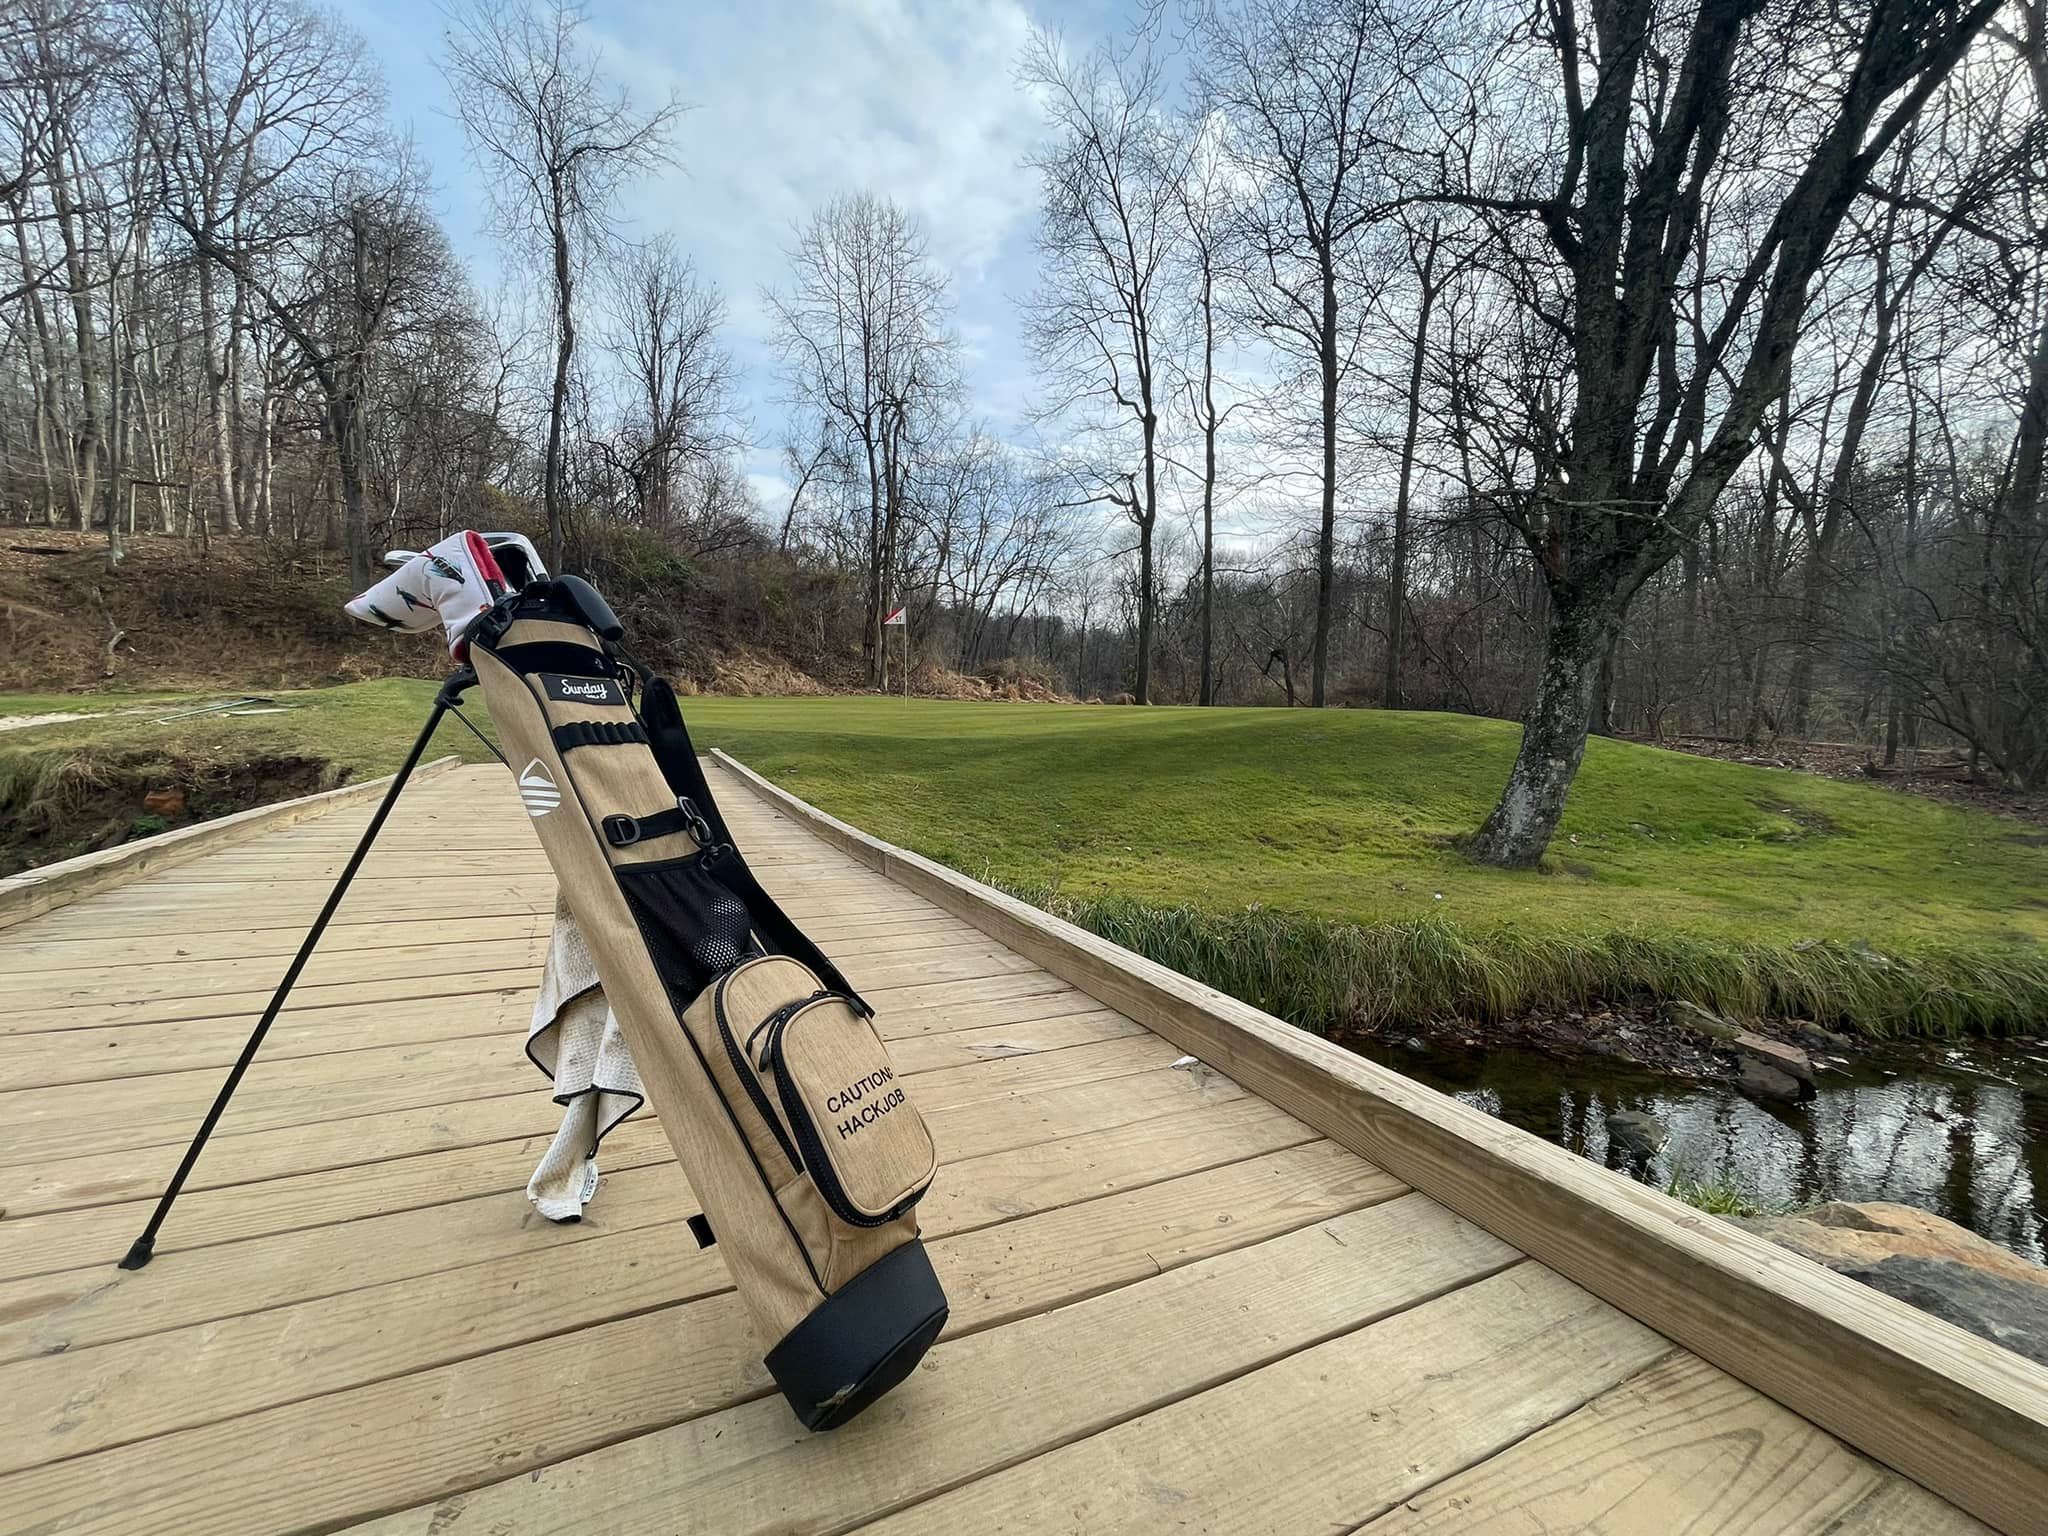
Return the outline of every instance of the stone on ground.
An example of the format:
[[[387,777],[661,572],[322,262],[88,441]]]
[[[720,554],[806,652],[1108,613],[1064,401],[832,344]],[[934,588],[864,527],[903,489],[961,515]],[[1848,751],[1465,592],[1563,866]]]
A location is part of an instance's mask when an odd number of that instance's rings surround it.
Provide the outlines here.
[[[1740,1056],[1754,1060],[1805,1083],[1812,1083],[1814,1079],[1813,1069],[1807,1052],[1797,1047],[1747,1031],[1736,1034],[1731,1044]]]

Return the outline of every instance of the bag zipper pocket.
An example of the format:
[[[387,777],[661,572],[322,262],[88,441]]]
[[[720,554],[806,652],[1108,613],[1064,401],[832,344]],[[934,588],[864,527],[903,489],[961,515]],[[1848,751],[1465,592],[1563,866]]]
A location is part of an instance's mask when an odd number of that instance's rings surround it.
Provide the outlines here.
[[[773,1073],[784,1120],[803,1154],[803,1168],[832,1213],[847,1224],[867,1229],[885,1226],[916,1205],[930,1184],[929,1176],[884,1212],[872,1213],[860,1209],[849,1196],[829,1156],[809,1110],[784,1063],[782,1045],[787,1032],[801,1015],[820,1005],[837,1002],[860,1014],[852,999],[823,988],[813,996],[782,1006],[749,1036],[749,1045],[763,1033],[767,1034],[758,1057],[760,1070]]]

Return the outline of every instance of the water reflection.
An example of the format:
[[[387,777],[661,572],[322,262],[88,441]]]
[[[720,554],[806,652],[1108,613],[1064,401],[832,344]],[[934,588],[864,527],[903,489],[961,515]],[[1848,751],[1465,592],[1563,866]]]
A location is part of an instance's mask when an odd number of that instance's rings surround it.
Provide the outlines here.
[[[1722,1086],[1687,1083],[1615,1068],[1607,1061],[1566,1062],[1526,1051],[1448,1052],[1371,1043],[1362,1052],[1510,1123],[1660,1187],[1676,1175],[1703,1182],[1735,1184],[1757,1203],[1778,1208],[1832,1199],[1897,1201],[1935,1211],[2037,1262],[2048,1260],[2048,1217],[2040,1204],[2048,1191],[2048,1049],[2001,1044],[1882,1053],[1822,1074],[1817,1096],[1803,1105],[1766,1108]],[[1663,1150],[1646,1164],[1609,1145],[1605,1118],[1619,1109],[1647,1111],[1663,1120],[1671,1133]]]

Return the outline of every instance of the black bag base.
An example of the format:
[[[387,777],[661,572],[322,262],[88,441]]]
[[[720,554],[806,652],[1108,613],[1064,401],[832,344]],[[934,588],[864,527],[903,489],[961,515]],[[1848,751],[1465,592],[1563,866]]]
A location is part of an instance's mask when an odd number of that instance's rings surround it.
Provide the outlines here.
[[[883,1257],[834,1293],[772,1348],[765,1358],[769,1370],[800,1421],[811,1430],[829,1430],[847,1422],[909,1375],[945,1325],[949,1307],[921,1241],[912,1240]]]

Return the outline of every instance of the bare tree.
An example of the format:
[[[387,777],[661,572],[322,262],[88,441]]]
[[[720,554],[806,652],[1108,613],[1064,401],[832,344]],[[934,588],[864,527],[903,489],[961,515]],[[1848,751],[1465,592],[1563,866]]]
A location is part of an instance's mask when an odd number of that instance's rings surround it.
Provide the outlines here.
[[[1442,290],[1451,279],[1453,263],[1445,251],[1446,234],[1440,217],[1433,215],[1423,221],[1404,224],[1407,263],[1415,283],[1412,291],[1402,286],[1403,297],[1412,293],[1409,345],[1409,365],[1404,392],[1405,418],[1397,475],[1397,488],[1392,523],[1392,547],[1388,570],[1386,634],[1381,696],[1382,708],[1402,708],[1401,685],[1409,591],[1411,513],[1421,427],[1425,409],[1425,376],[1430,353],[1431,324]]]
[[[1378,0],[1241,0],[1205,11],[1200,26],[1196,76],[1200,97],[1231,118],[1229,144],[1250,193],[1240,208],[1240,237],[1247,247],[1244,298],[1251,320],[1284,355],[1306,366],[1318,388],[1315,429],[1320,459],[1317,606],[1310,656],[1310,703],[1326,703],[1332,623],[1340,421],[1346,382],[1357,365],[1358,334],[1371,284],[1361,264],[1362,243],[1392,201],[1385,152],[1408,100],[1405,59],[1427,52],[1428,18],[1422,10],[1399,10]]]
[[[1489,55],[1464,94],[1437,97],[1446,129],[1437,164],[1453,170],[1445,196],[1499,218],[1535,220],[1549,249],[1522,265],[1514,297],[1533,322],[1567,335],[1572,367],[1569,398],[1548,440],[1532,444],[1533,488],[1512,516],[1542,570],[1549,601],[1544,665],[1508,785],[1473,846],[1480,860],[1513,867],[1535,864],[1553,835],[1584,751],[1603,660],[1642,584],[1698,535],[1783,389],[1815,276],[1829,260],[1842,221],[1882,160],[2003,1],[1873,0],[1824,12],[1762,0],[1706,0],[1691,8],[1640,0],[1583,14],[1576,0],[1546,6],[1540,42],[1557,74],[1539,93],[1509,88],[1525,45],[1510,37]]]
[[[673,98],[649,110],[636,110],[625,88],[606,82],[598,56],[581,38],[584,11],[567,0],[453,0],[448,9],[442,70],[468,136],[472,159],[488,180],[497,222],[506,237],[546,264],[552,300],[555,345],[542,482],[551,564],[560,567],[564,546],[563,433],[576,343],[576,285],[590,257],[614,232],[618,195],[625,181],[669,162],[668,135],[682,108]]]
[[[1043,411],[1075,436],[1069,457],[1094,485],[1088,496],[1118,506],[1136,529],[1138,556],[1136,700],[1150,703],[1157,590],[1153,567],[1162,460],[1161,408],[1164,403],[1169,269],[1183,228],[1180,189],[1185,152],[1170,145],[1161,115],[1160,67],[1143,35],[1128,55],[1099,51],[1079,60],[1068,58],[1057,36],[1040,30],[1032,35],[1019,74],[1044,100],[1052,141],[1032,158],[1043,184],[1040,285],[1026,308],[1027,339],[1053,392]]]
[[[1200,438],[1200,560],[1198,704],[1215,704],[1215,525],[1220,477],[1217,440],[1238,404],[1219,401],[1217,350],[1232,327],[1219,290],[1229,277],[1230,171],[1219,122],[1199,113],[1178,126],[1178,140],[1162,138],[1159,145],[1171,157],[1159,172],[1172,183],[1183,226],[1178,255],[1179,279],[1192,290],[1189,333],[1172,357],[1189,420]]]
[[[733,364],[717,337],[724,318],[724,299],[702,280],[671,238],[663,236],[622,253],[610,286],[606,342],[620,383],[622,420],[614,452],[632,486],[637,517],[644,526],[666,528],[675,520],[681,479],[689,465],[719,458],[736,445],[731,399]]]
[[[893,594],[909,480],[915,455],[948,423],[957,385],[955,343],[946,325],[947,281],[929,260],[924,234],[893,202],[863,194],[835,199],[811,217],[788,254],[793,271],[789,291],[765,295],[778,320],[778,339],[791,399],[823,421],[856,455],[864,488],[865,526],[860,544],[866,580],[863,649],[869,685],[885,689],[889,676],[883,626]]]
[[[361,38],[299,0],[144,0],[138,11],[148,71],[141,79],[140,117],[160,169],[160,195],[164,210],[196,247],[246,249],[251,210],[301,175],[369,152],[382,104],[382,82],[364,58]],[[241,354],[245,344],[246,296],[230,281],[223,305],[221,265],[204,260],[196,270],[199,334],[221,525],[240,532],[245,522],[237,495],[236,466]]]

